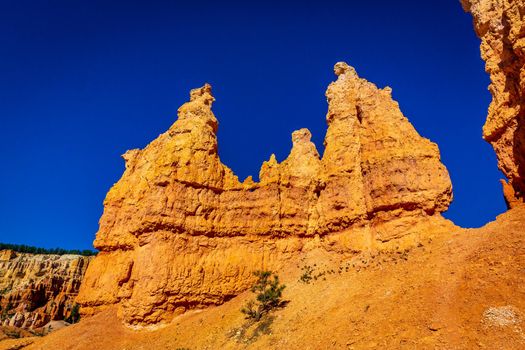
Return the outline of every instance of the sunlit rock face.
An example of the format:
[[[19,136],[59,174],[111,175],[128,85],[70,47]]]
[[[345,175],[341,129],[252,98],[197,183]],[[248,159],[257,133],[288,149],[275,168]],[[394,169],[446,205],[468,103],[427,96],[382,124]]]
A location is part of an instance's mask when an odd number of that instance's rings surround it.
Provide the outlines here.
[[[73,255],[30,254],[20,253],[3,249],[0,253],[0,306],[3,311],[0,324],[7,326],[12,326],[30,329],[41,327],[53,320],[63,320],[70,315],[85,272],[92,257]]]
[[[489,89],[493,97],[483,129],[483,137],[494,146],[500,170],[510,179],[508,184],[504,182],[504,195],[509,206],[514,206],[524,202],[525,190],[525,39],[525,2],[516,0],[462,0],[464,9],[473,14],[475,31],[481,39],[481,54],[486,63],[486,71],[490,76],[491,82]]]
[[[273,155],[263,164],[259,174],[260,182],[254,182],[250,176],[243,183],[219,160],[216,134],[218,123],[211,109],[214,99],[209,85],[191,91],[190,100],[178,109],[178,121],[143,150],[130,150],[124,156],[126,169],[121,179],[111,188],[104,202],[104,209],[94,246],[101,251],[89,267],[78,298],[83,314],[90,314],[110,305],[119,304],[119,316],[129,325],[145,325],[170,321],[174,316],[188,309],[221,303],[247,289],[253,280],[252,271],[260,269],[277,269],[309,249],[320,248],[345,254],[365,249],[395,249],[413,245],[430,236],[450,230],[454,225],[441,217],[453,197],[448,172],[441,162],[437,146],[419,135],[392,99],[390,88],[380,89],[358,76],[353,68],[344,63],[335,65],[336,80],[327,89],[328,109],[324,156],[320,156],[306,128],[292,133],[292,148],[288,157],[280,164]]]

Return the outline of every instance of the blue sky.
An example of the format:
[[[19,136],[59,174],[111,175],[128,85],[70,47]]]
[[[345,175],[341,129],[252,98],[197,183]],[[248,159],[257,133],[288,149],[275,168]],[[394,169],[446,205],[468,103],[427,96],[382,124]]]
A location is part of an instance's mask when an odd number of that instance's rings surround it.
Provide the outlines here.
[[[389,85],[403,112],[422,135],[437,143],[453,182],[455,199],[446,216],[462,226],[475,227],[483,225],[505,210],[498,179],[503,176],[497,169],[494,151],[480,136],[490,98],[487,88],[489,81],[479,54],[479,40],[475,37],[470,16],[464,13],[458,0],[404,1],[306,1],[296,2],[252,1],[236,2],[198,1],[45,1],[3,0],[0,13],[0,152],[2,168],[0,172],[0,241],[46,247],[90,248],[96,232],[105,194],[123,173],[124,163],[120,157],[127,149],[141,148],[169,127],[176,118],[176,109],[188,99],[189,90],[208,82],[212,84],[216,100],[214,111],[219,120],[219,152],[222,160],[242,179],[249,175],[257,175],[261,165],[273,152],[282,161],[291,149],[290,132],[301,127],[309,127],[320,152],[325,132],[326,87],[334,78],[332,67],[336,61],[345,61],[354,66],[360,75],[381,87]]]

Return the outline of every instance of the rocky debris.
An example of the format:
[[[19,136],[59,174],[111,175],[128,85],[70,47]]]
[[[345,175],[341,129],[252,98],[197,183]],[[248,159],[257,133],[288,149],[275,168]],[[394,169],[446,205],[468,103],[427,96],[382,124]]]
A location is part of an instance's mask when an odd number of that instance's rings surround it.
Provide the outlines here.
[[[486,309],[483,314],[483,321],[490,325],[495,326],[501,327],[510,326],[517,324],[521,322],[519,315],[519,311],[513,306],[503,306],[499,307],[491,307]]]
[[[0,254],[0,325],[31,329],[35,329],[44,325],[53,320],[61,320],[69,316],[83,277],[91,258],[77,255],[54,255],[19,253],[9,250],[2,250]]]
[[[481,38],[481,56],[486,62],[486,72],[490,75],[491,81],[489,88],[493,98],[489,108],[487,120],[483,128],[483,138],[491,143],[497,155],[499,168],[509,180],[509,186],[504,181],[504,195],[509,207],[514,207],[519,203],[523,203],[525,195],[525,47],[525,2],[510,0],[462,0],[463,8],[473,15],[476,34]]]
[[[220,162],[216,135],[218,123],[211,109],[214,99],[209,84],[190,92],[190,101],[178,108],[178,121],[143,150],[132,150],[125,153],[126,168],[122,177],[109,191],[104,202],[104,209],[94,246],[101,251],[89,267],[78,297],[82,314],[91,314],[117,303],[120,317],[129,325],[149,325],[169,320],[188,309],[222,303],[245,290],[253,283],[253,270],[278,268],[302,251],[322,246],[327,250],[348,253],[365,249],[395,249],[413,245],[430,236],[448,231],[455,226],[441,217],[453,197],[448,172],[441,162],[437,145],[419,135],[392,99],[390,88],[381,89],[359,77],[353,68],[344,63],[337,63],[334,70],[338,78],[327,90],[328,108],[324,154],[321,158],[306,128],[292,133],[292,148],[288,157],[280,164],[273,155],[261,166],[259,183],[250,178],[241,183],[231,170]]]

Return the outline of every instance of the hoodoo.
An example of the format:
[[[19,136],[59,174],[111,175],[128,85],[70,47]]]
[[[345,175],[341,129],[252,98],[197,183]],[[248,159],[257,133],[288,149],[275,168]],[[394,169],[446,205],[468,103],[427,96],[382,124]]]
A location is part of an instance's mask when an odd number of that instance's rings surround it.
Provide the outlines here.
[[[509,207],[514,207],[525,200],[525,30],[525,2],[509,0],[462,0],[463,8],[473,15],[476,34],[481,38],[481,54],[486,63],[486,71],[490,76],[491,82],[489,89],[493,97],[490,105],[486,122],[483,128],[483,137],[494,147],[498,160],[499,169],[505,174],[509,182],[503,181],[505,199]]]
[[[259,183],[249,178],[242,182],[220,161],[216,135],[218,123],[211,109],[214,100],[210,85],[190,91],[190,101],[178,108],[178,121],[143,150],[132,150],[125,153],[126,168],[122,177],[107,194],[95,246],[100,252],[88,268],[78,299],[84,314],[92,314],[110,305],[118,304],[120,318],[129,325],[146,325],[166,322],[187,309],[222,303],[248,288],[253,280],[252,271],[263,268],[277,268],[302,251],[318,247],[343,253],[364,250],[378,250],[412,246],[421,240],[453,228],[453,224],[440,215],[448,206],[452,198],[451,182],[436,145],[418,134],[392,98],[390,88],[381,89],[359,77],[353,68],[344,63],[336,63],[335,70],[338,80],[329,85],[326,95],[328,100],[327,129],[324,155],[320,157],[307,128],[292,133],[293,146],[288,158],[279,164],[273,155],[262,165]]]

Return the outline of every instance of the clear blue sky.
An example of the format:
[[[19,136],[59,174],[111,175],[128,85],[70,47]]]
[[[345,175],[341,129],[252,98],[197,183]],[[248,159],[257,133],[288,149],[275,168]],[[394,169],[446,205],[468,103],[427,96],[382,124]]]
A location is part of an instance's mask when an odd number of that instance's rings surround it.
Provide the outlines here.
[[[175,119],[178,106],[188,99],[189,90],[206,82],[212,83],[216,100],[214,111],[219,120],[219,150],[222,160],[242,179],[249,175],[257,175],[261,164],[273,152],[283,161],[291,147],[290,132],[301,127],[309,128],[320,151],[325,132],[326,87],[334,78],[332,67],[335,62],[343,60],[356,67],[360,75],[382,87],[390,86],[404,113],[422,135],[439,144],[443,160],[452,176],[455,200],[446,215],[460,225],[472,227],[483,225],[504,210],[494,151],[480,136],[490,98],[487,88],[489,81],[479,54],[479,41],[474,34],[470,16],[464,13],[458,0],[402,1],[288,1],[247,1],[226,3],[217,1],[44,1],[2,0],[0,14],[0,241],[46,247],[90,248],[96,232],[105,194],[123,173],[124,163],[120,156],[128,149],[142,147],[168,128]]]

